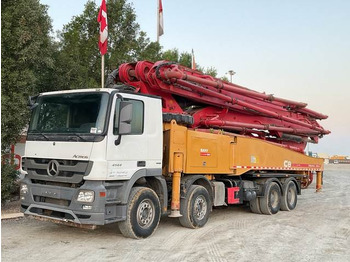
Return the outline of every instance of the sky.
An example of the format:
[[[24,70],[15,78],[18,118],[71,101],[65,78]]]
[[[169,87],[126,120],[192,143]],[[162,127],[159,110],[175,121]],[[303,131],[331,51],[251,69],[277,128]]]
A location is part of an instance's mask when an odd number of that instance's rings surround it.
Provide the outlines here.
[[[264,92],[280,97],[308,103],[308,108],[326,114],[330,118],[321,121],[321,125],[333,132],[320,140],[317,145],[309,144],[309,150],[332,155],[350,155],[350,0],[292,0],[288,1],[272,0],[223,0],[219,1],[205,0],[162,0],[164,17],[164,35],[159,38],[164,50],[176,48],[181,52],[194,50],[196,62],[205,67],[216,67],[219,76],[225,76],[229,70],[234,70],[233,82],[257,91]],[[41,0],[41,3],[49,6],[48,12],[53,21],[54,31],[60,30],[75,16],[81,14],[87,1],[81,0]],[[151,41],[156,41],[156,24],[157,0],[128,0],[134,8],[141,30],[146,32]],[[96,4],[100,6],[101,0],[95,0]]]

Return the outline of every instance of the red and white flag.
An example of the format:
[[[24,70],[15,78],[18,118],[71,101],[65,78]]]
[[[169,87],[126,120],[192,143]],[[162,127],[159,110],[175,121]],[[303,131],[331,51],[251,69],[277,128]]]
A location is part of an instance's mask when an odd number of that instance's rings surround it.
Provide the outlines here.
[[[101,6],[100,9],[97,20],[100,24],[100,28],[99,45],[100,52],[102,56],[107,53],[107,39],[108,35],[107,16],[107,11],[106,4],[105,0],[102,0]]]
[[[163,11],[162,2],[163,1],[159,0],[158,7],[158,36],[160,36],[164,34],[163,16]]]

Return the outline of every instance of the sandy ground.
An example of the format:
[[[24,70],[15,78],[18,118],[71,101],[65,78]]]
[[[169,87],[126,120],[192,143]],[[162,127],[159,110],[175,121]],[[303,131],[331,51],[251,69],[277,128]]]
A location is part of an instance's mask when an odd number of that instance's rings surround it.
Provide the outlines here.
[[[280,212],[273,216],[259,215],[251,213],[247,207],[240,206],[214,210],[205,228],[194,230],[182,228],[176,219],[163,217],[156,233],[150,238],[143,240],[125,239],[114,224],[99,228],[93,231],[63,226],[27,218],[16,220],[2,221],[2,227],[1,256],[3,261],[182,261],[322,261],[350,261],[350,165],[328,165],[324,175],[324,187],[322,192],[315,194],[315,182],[299,196],[297,208],[291,212]]]
[[[1,208],[1,214],[5,214],[16,213],[20,212],[20,200],[16,200],[12,201],[11,199],[11,202],[5,203]]]

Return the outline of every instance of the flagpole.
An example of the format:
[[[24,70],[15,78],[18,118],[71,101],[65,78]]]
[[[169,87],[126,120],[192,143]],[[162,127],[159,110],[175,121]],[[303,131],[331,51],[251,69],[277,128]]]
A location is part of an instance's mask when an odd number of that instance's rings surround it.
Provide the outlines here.
[[[101,85],[103,89],[104,87],[104,55],[102,55],[101,60]]]
[[[194,52],[193,47],[192,49],[192,57],[191,61],[192,59],[191,64],[191,69],[196,70],[196,66]]]
[[[97,20],[100,24],[100,26],[99,43],[98,43],[101,56],[101,88],[105,88],[104,83],[105,63],[104,56],[107,52],[108,44],[108,35],[107,14],[107,8],[105,0],[102,0],[100,10],[98,15]]]
[[[160,23],[159,18],[159,0],[155,0],[157,1],[157,43],[159,43],[159,21]]]

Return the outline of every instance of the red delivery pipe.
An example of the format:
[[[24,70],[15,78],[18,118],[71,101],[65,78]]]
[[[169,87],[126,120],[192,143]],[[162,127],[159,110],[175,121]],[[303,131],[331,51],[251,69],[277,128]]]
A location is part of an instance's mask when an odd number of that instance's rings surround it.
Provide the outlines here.
[[[285,104],[303,108],[307,106],[307,103],[297,102],[281,98],[275,97],[272,95],[268,95],[251,90],[234,84],[223,83],[222,81],[210,80],[205,79],[187,74],[179,70],[177,65],[172,67],[174,68],[166,70],[162,70],[160,76],[164,79],[169,80],[170,78],[174,78],[186,80],[194,82],[205,85],[211,86],[216,88],[238,93],[247,96],[254,97],[258,97],[265,100],[270,101],[275,101],[280,102]]]

